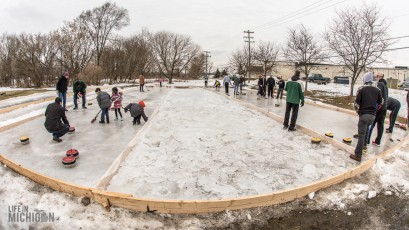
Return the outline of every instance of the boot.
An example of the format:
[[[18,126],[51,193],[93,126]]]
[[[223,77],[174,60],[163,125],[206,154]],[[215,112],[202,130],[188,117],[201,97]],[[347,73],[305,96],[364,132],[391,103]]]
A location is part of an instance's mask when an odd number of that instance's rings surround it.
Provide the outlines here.
[[[99,122],[99,123],[104,124],[106,123],[104,122],[106,121],[102,120],[100,121]]]
[[[109,125],[110,121],[109,123],[109,118],[107,118],[107,122]]]
[[[62,140],[57,136],[53,136],[53,140],[57,142],[61,142]]]
[[[356,156],[356,154],[350,154],[350,158],[359,162],[361,161],[361,157]]]

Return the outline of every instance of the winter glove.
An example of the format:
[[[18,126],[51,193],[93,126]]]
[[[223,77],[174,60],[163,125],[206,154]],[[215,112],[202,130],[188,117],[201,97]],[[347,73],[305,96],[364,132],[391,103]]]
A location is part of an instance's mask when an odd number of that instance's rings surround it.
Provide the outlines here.
[[[305,106],[304,105],[304,101],[301,102],[301,107]]]
[[[125,113],[127,113],[129,111],[126,109],[124,109]]]

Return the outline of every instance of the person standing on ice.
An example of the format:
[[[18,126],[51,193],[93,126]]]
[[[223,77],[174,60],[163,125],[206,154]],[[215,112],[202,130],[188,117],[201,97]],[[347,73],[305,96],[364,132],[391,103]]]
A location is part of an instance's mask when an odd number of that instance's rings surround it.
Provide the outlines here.
[[[280,96],[280,99],[282,99],[283,93],[285,86],[285,82],[282,78],[282,77],[277,78],[279,79],[278,84],[277,82],[278,86],[277,96],[276,98],[277,100]]]
[[[47,131],[53,135],[53,140],[57,142],[63,141],[59,138],[63,136],[69,131],[69,129],[70,125],[65,114],[65,110],[62,106],[62,101],[58,96],[56,99],[55,97],[55,102],[48,105],[46,109],[45,114],[46,119],[44,125]]]
[[[387,102],[387,110],[390,110],[391,112],[389,118],[389,128],[386,129],[386,133],[392,133],[399,111],[401,107],[401,103],[396,99],[391,97],[388,97]]]
[[[85,82],[79,79],[80,80],[75,81],[73,85],[74,99],[74,110],[78,109],[77,99],[82,98],[82,107],[83,109],[87,109],[86,105],[85,107],[86,101],[86,86]]]
[[[259,78],[258,82],[259,90],[258,94],[267,99],[266,90],[266,80],[265,76],[260,75]]]
[[[240,80],[239,77],[234,76],[233,78],[234,90],[234,95],[239,95],[239,86],[240,82],[239,84]]]
[[[290,81],[288,81],[286,85],[284,90],[287,92],[286,101],[286,108],[284,121],[283,126],[284,124],[284,129],[288,129],[288,131],[296,131],[295,127],[298,114],[299,106],[303,107],[304,105],[304,97],[303,86],[300,80],[300,71],[296,70]],[[290,124],[289,126],[290,113],[292,109],[291,120]]]
[[[371,126],[369,131],[367,143],[369,144],[371,137],[372,132],[376,124],[377,126],[377,135],[376,139],[372,142],[372,144],[379,147],[384,130],[384,122],[386,117],[387,109],[388,89],[386,80],[384,78],[384,74],[379,72],[376,76],[378,81],[377,86],[380,90],[382,95],[383,100],[383,104],[379,104],[375,119],[372,125]]]
[[[129,111],[130,111],[131,115],[133,118],[133,125],[141,125],[140,120],[142,116],[145,122],[149,121],[148,120],[148,118],[145,114],[144,110],[145,104],[143,101],[139,101],[139,103],[131,103],[127,105],[124,109],[125,113]]]
[[[140,92],[144,92],[143,88],[145,83],[145,79],[142,73],[139,77],[140,91]]]
[[[204,77],[205,86],[207,89],[208,81],[208,77],[206,74]]]
[[[223,81],[223,83],[225,87],[225,92],[229,97],[229,86],[231,83],[230,77],[227,75],[225,75]]]
[[[68,85],[68,80],[69,76],[68,72],[64,72],[62,76],[59,79],[56,85],[56,89],[59,97],[62,101],[63,105],[63,108],[66,109],[66,97]]]
[[[245,79],[243,75],[240,75],[239,81],[240,87],[240,94],[242,94],[242,90],[243,86],[245,83]]]
[[[274,76],[273,78],[270,74],[270,76],[267,80],[268,92],[268,97],[272,96],[270,97],[274,98],[274,93],[275,81]]]
[[[109,94],[105,92],[101,91],[101,89],[100,88],[96,88],[95,92],[97,95],[97,99],[96,97],[99,106],[101,110],[101,119],[99,122],[99,123],[104,124],[105,122],[105,116],[106,118],[106,123],[109,123],[109,111],[111,104],[111,99]]]
[[[112,90],[111,100],[114,104],[115,114],[116,118],[113,120],[117,121],[118,119],[118,112],[120,116],[120,120],[123,121],[123,118],[121,113],[122,103],[123,98],[122,97],[122,92],[119,92],[117,87],[113,87]]]
[[[372,125],[379,105],[383,103],[382,95],[380,89],[374,86],[372,82],[373,80],[373,75],[370,71],[364,74],[363,79],[364,85],[359,88],[356,94],[356,97],[354,105],[355,109],[359,116],[358,127],[358,142],[355,149],[354,154],[350,154],[350,158],[357,161],[361,161],[362,153],[367,151],[367,138],[368,134],[369,126]]]

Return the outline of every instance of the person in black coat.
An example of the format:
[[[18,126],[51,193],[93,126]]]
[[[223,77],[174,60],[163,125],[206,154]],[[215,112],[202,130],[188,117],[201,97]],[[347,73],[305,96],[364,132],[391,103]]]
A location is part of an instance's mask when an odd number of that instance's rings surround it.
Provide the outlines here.
[[[62,100],[58,97],[57,96],[54,103],[49,104],[46,109],[45,114],[46,119],[44,125],[47,131],[53,135],[53,140],[57,142],[63,141],[59,138],[63,136],[69,131],[69,123],[67,119],[65,114],[65,110],[61,105]]]
[[[369,132],[367,142],[369,145],[370,141],[372,132],[376,124],[377,128],[377,135],[376,139],[372,142],[373,145],[380,146],[381,139],[384,131],[384,121],[386,117],[387,109],[388,89],[386,80],[384,78],[384,74],[378,72],[376,76],[378,80],[377,86],[380,90],[382,95],[383,103],[383,104],[378,105],[378,109],[377,110],[375,119],[369,130]]]
[[[399,111],[401,107],[401,103],[396,99],[391,97],[388,97],[387,102],[387,110],[389,110],[391,111],[389,119],[390,121],[389,126],[390,127],[386,129],[386,133],[392,133]]]
[[[66,97],[68,84],[68,80],[69,76],[68,72],[64,72],[59,79],[56,85],[56,89],[59,97],[61,99],[63,104],[62,103],[64,110],[66,107]]]
[[[261,97],[266,97],[267,99],[266,94],[266,82],[267,84],[265,76],[259,76],[258,84],[259,88],[258,96],[259,95],[263,96]]]
[[[282,77],[277,78],[279,79],[278,84],[277,82],[278,86],[277,96],[276,98],[277,100],[280,96],[280,99],[282,99],[283,93],[285,86],[285,82],[282,78]]]
[[[272,96],[270,97],[274,98],[274,94],[275,80],[271,75],[267,80],[268,92],[268,97]]]

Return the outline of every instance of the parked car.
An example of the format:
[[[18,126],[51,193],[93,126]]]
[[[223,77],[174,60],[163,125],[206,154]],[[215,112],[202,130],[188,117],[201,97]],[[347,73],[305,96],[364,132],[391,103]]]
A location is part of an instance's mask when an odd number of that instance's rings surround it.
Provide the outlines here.
[[[407,78],[406,78],[400,86],[400,88],[405,90],[409,89],[409,77]]]
[[[310,74],[308,78],[308,82],[311,82],[319,84],[325,84],[330,83],[331,79],[330,78],[326,78],[321,75],[323,74]]]

